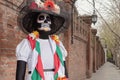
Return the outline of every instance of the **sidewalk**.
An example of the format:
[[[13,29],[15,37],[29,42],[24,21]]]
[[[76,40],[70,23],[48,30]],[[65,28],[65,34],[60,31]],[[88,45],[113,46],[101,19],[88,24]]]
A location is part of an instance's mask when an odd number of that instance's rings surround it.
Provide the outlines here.
[[[89,79],[85,79],[88,80],[120,80],[120,70],[114,65],[108,62],[107,62],[100,68],[98,68],[100,69],[95,72],[97,73],[93,73],[91,78]]]

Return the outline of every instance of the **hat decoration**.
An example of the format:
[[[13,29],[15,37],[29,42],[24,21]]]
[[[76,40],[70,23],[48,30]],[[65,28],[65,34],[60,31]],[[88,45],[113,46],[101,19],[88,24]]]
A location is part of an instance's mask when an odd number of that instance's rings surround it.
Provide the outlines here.
[[[51,10],[51,11],[56,13],[59,14],[60,14],[60,10],[59,6],[55,4],[52,0],[47,0],[44,2],[43,2],[40,0],[35,0],[35,2],[32,2],[30,6],[30,9],[45,10]]]

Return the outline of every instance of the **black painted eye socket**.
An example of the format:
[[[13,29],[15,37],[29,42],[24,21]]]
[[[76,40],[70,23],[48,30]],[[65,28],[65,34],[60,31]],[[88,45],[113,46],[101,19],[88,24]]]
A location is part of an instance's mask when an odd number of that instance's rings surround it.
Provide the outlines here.
[[[46,19],[47,21],[51,21],[51,20],[50,16],[47,16]]]
[[[39,20],[44,20],[44,16],[42,14],[40,17],[39,15]]]
[[[41,15],[37,18],[40,20],[42,20],[51,21],[51,20],[50,16],[47,16]]]

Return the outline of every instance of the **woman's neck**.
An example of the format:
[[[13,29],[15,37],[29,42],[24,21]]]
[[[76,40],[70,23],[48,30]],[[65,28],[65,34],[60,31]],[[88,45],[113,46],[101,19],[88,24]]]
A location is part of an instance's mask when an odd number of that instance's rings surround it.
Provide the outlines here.
[[[42,34],[41,36],[40,34],[40,39],[49,39],[49,35]]]
[[[43,39],[49,39],[49,37],[50,31],[45,32],[47,31],[39,31],[40,37],[38,38]]]

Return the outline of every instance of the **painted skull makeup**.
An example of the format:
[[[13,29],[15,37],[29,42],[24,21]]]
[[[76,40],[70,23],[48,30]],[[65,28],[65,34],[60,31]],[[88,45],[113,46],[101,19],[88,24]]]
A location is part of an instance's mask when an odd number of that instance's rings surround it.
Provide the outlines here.
[[[51,20],[50,15],[49,15],[45,13],[42,13],[38,15],[37,19],[37,23],[41,25],[39,27],[38,25],[38,30],[50,31],[51,30],[50,26],[51,24]]]

